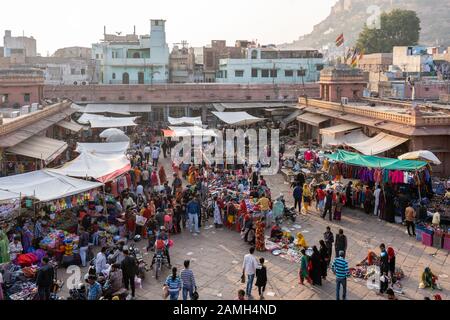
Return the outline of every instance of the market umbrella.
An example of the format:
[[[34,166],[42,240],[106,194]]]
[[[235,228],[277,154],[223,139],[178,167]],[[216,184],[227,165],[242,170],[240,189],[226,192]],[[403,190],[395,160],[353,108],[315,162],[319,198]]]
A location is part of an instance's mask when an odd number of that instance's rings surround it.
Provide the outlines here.
[[[110,135],[110,136],[106,138],[106,142],[110,143],[113,142],[129,142],[130,140],[130,138],[126,135],[123,133],[115,133],[117,134]]]
[[[101,132],[99,136],[102,138],[108,138],[113,135],[120,134],[125,134],[122,130],[115,128],[109,128],[111,129],[107,129]]]
[[[398,159],[403,160],[422,160],[430,162],[436,165],[440,165],[441,161],[439,160],[435,154],[430,151],[424,150],[418,150],[420,151],[416,151],[404,154],[398,157]]]

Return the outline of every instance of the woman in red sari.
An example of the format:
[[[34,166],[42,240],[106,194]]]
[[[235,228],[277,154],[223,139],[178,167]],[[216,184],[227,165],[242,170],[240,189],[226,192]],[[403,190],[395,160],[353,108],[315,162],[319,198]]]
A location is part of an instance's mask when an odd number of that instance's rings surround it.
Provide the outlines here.
[[[263,217],[256,222],[256,244],[255,246],[256,250],[261,252],[266,251],[265,244],[265,223]]]
[[[236,222],[236,231],[241,232],[242,227],[241,224],[241,219],[248,213],[246,204],[244,199],[242,199],[240,203],[240,208],[239,208],[237,217]]]
[[[166,182],[167,182],[167,178],[164,167],[162,165],[159,170],[159,175],[160,183],[163,184]]]
[[[156,169],[155,168],[152,172],[151,177],[151,183],[153,188],[157,187],[159,185],[158,176]]]

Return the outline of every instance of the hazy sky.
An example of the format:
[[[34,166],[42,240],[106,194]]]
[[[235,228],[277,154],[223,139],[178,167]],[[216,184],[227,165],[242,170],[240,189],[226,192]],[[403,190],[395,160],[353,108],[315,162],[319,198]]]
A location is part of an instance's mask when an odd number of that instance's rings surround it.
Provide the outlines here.
[[[31,35],[37,39],[38,52],[45,56],[48,51],[51,55],[56,49],[71,46],[90,46],[102,37],[104,24],[108,33],[120,32],[132,33],[135,24],[138,34],[148,34],[150,27],[149,19],[167,19],[166,29],[167,39],[170,46],[174,43],[187,40],[191,46],[204,46],[212,39],[224,39],[232,45],[236,39],[256,39],[262,44],[291,42],[300,36],[311,31],[313,26],[325,18],[330,12],[331,6],[338,0],[168,0],[23,0],[1,0],[0,5],[1,16],[0,23],[0,30],[2,37],[6,29],[12,30],[14,36],[21,35],[24,30],[26,37]]]

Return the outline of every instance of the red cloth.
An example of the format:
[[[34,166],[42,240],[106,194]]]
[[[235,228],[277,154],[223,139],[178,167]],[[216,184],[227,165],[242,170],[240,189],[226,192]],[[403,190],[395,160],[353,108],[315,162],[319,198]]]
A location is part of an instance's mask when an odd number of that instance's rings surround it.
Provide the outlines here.
[[[28,267],[38,262],[38,258],[35,254],[31,253],[26,253],[28,254],[24,254],[18,255],[16,263],[17,262],[22,268],[24,267]]]

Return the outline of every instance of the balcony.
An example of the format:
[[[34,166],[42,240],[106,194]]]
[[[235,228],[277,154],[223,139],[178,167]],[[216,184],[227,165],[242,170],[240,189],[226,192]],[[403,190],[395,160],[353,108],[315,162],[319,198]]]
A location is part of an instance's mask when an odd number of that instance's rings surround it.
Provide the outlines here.
[[[149,67],[153,65],[156,68],[161,68],[165,65],[163,64],[156,64],[151,60],[153,59],[135,58],[128,58],[130,59],[122,58],[119,58],[115,59],[107,59],[104,63],[104,65],[108,66],[119,67]]]

